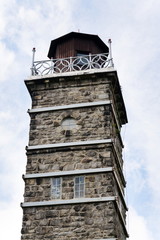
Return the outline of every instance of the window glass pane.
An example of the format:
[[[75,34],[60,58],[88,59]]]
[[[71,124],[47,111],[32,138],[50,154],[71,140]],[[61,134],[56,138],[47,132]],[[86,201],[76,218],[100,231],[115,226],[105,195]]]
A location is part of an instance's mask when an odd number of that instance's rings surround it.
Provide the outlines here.
[[[78,198],[79,196],[79,192],[76,191],[75,194],[75,198]]]
[[[84,185],[82,183],[79,187],[79,191],[83,191],[84,189]]]
[[[57,185],[61,185],[60,184],[61,179],[60,178],[56,178],[57,182]]]
[[[52,188],[51,193],[53,198],[58,199],[61,197],[61,178],[54,178],[52,179],[52,183],[51,190]]]
[[[79,190],[79,185],[75,185],[75,192],[78,192]]]
[[[76,177],[75,179],[75,183],[78,184],[79,182],[79,177]]]
[[[80,183],[84,183],[84,177],[82,176],[80,177],[79,178]]]
[[[80,197],[84,197],[84,191],[83,193],[81,190],[79,198]]]
[[[51,180],[53,181],[53,185],[57,184],[56,183],[56,179]]]

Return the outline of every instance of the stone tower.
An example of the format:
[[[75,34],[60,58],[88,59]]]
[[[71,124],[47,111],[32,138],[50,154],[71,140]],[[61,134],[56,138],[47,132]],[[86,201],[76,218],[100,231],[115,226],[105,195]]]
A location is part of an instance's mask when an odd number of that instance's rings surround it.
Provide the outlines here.
[[[97,35],[84,34],[72,32],[52,41],[48,54],[49,60],[33,62],[32,69],[32,76],[24,81],[32,99],[32,107],[28,111],[30,118],[29,144],[26,148],[27,162],[26,173],[23,177],[25,184],[24,201],[21,205],[23,210],[22,240],[90,240],[124,240],[128,235],[126,228],[126,212],[127,208],[124,197],[125,180],[123,173],[123,165],[122,152],[123,144],[120,133],[122,125],[127,123],[127,116],[119,82],[117,72],[114,68],[110,50]]]

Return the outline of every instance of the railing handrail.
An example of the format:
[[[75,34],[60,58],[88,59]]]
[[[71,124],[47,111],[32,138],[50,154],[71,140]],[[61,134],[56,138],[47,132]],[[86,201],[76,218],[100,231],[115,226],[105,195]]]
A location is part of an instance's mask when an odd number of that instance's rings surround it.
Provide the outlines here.
[[[92,69],[97,69],[104,68],[113,67],[113,62],[112,58],[108,58],[110,54],[106,53],[100,53],[98,54],[92,54],[79,56],[73,57],[63,58],[53,59],[38,61],[34,61],[34,57],[32,62],[31,73],[33,76],[38,75],[42,76],[45,75],[49,74],[60,73],[78,71]],[[34,53],[35,55],[35,50]]]
[[[110,55],[107,53],[100,53],[96,54],[90,54],[75,56],[73,58],[73,56],[65,58],[59,58],[53,59],[53,58],[45,60],[42,61],[55,61],[64,59],[69,60],[70,59],[85,58],[85,57],[89,58],[89,56],[95,56],[106,55]],[[39,62],[41,61],[34,61],[34,63]]]

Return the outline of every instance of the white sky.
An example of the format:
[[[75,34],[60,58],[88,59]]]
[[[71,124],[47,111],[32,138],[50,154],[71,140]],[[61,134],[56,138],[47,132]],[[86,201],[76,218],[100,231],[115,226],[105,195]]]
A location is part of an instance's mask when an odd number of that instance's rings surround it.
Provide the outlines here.
[[[114,62],[118,73],[127,110],[129,122],[123,130],[123,137],[125,145],[124,157],[125,163],[125,174],[127,178],[127,201],[129,206],[128,229],[130,236],[130,240],[157,240],[160,235],[160,192],[159,188],[160,180],[160,155],[159,151],[160,133],[159,123],[160,115],[160,83],[159,78],[160,32],[159,28],[160,18],[160,0],[132,0],[128,1],[122,0],[54,0],[1,0],[0,7],[0,128],[0,239],[6,240],[10,239],[15,240],[20,239],[20,234],[22,222],[22,211],[19,203],[23,201],[24,184],[21,177],[25,170],[26,160],[25,147],[28,143],[29,117],[26,113],[31,104],[30,97],[24,84],[23,80],[30,75],[30,69],[32,58],[32,48],[37,47],[36,60],[47,59],[48,48],[51,40],[72,31],[78,31],[98,35],[107,44],[108,38],[112,38],[112,45]]]

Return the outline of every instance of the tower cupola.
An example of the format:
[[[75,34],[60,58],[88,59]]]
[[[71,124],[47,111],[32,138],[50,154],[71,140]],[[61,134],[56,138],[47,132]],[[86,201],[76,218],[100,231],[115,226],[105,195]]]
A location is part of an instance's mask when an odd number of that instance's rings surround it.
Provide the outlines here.
[[[75,57],[79,55],[85,55],[103,53],[109,53],[109,49],[107,45],[96,35],[82,33],[76,32],[71,32],[69,33],[51,41],[50,47],[49,49],[48,56],[51,60],[52,57],[53,59],[62,58]]]

